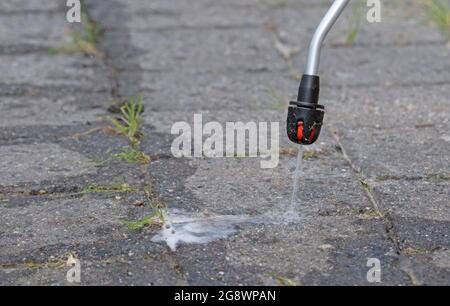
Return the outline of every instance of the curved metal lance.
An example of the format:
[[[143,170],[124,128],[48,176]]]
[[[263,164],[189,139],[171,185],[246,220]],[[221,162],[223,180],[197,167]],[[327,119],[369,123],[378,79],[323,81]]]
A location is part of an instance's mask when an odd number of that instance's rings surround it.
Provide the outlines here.
[[[320,88],[320,79],[318,75],[322,45],[327,35],[335,23],[346,7],[350,0],[335,0],[316,30],[310,45],[309,54],[305,73],[302,77],[299,89],[297,101],[291,102],[288,110],[287,125],[287,132],[289,139],[293,142],[298,144],[309,145],[313,144],[319,137],[324,117],[324,106],[318,104]]]

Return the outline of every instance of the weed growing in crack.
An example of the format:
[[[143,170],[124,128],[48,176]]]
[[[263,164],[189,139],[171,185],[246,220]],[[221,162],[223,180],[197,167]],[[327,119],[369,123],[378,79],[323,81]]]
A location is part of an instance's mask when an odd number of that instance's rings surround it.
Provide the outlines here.
[[[345,44],[349,46],[354,44],[355,41],[360,31],[361,21],[361,17],[363,14],[363,6],[362,2],[356,2],[353,7],[352,16],[349,18],[348,23],[347,33],[346,35]]]
[[[277,275],[273,275],[274,279],[282,286],[298,286],[298,284],[295,280],[285,277]]]
[[[99,58],[103,58],[104,54],[97,49],[96,45],[99,41],[103,33],[103,31],[99,25],[86,14],[83,14],[83,27],[82,31],[78,31],[72,32],[71,37],[71,42],[62,45],[58,47],[52,48],[48,50],[50,54],[56,54],[63,53],[67,54],[82,53],[89,55],[95,56]]]
[[[407,247],[403,249],[402,252],[404,255],[409,256],[420,255],[433,253],[434,249],[419,248],[413,247]]]
[[[68,253],[60,257],[56,257],[44,262],[37,262],[30,260],[26,261],[24,264],[25,267],[29,269],[35,270],[36,269],[43,269],[47,268],[54,269],[61,269],[67,267],[68,258],[76,258],[76,256],[72,253]]]
[[[135,146],[130,146],[119,148],[113,148],[107,151],[108,158],[105,159],[101,158],[96,158],[92,159],[92,163],[93,163],[95,167],[104,167],[108,163],[112,161],[117,160],[131,164],[138,164],[145,165],[151,163],[151,157],[144,152],[139,149],[137,145]]]
[[[151,202],[150,204],[153,210],[152,214],[141,219],[136,221],[123,221],[124,225],[130,230],[135,231],[139,231],[147,227],[161,227],[165,221],[166,209],[167,211],[166,205],[160,202]]]
[[[290,147],[292,148],[281,148],[279,151],[280,156],[285,156],[294,157],[298,155],[298,148],[294,148]]]
[[[307,160],[311,159],[316,158],[319,156],[319,152],[315,150],[308,150],[303,152],[303,160]]]
[[[450,181],[450,177],[442,174],[433,174],[435,175],[431,175],[427,178],[433,182],[439,183],[440,182],[446,182]]]
[[[427,10],[428,16],[433,23],[438,26],[443,34],[447,40],[450,40],[450,0],[423,0],[424,5]]]
[[[363,209],[359,210],[358,218],[364,220],[366,220],[379,219],[383,217],[378,211],[372,208],[365,208],[367,209]]]
[[[105,186],[95,184],[91,184],[87,186],[81,190],[81,193],[85,194],[94,193],[103,193],[114,192],[127,193],[131,193],[136,191],[136,189],[132,188],[129,184],[123,183],[113,183],[109,185],[103,185]]]
[[[126,162],[130,164],[146,164],[150,163],[151,159],[150,156],[145,153],[134,147],[126,147],[121,149],[121,152],[113,154],[112,155],[113,159],[118,159],[122,161]]]
[[[363,179],[361,179],[360,182],[361,186],[366,190],[371,193],[373,192],[373,189],[369,182]]]
[[[66,261],[61,259],[56,260],[50,261],[48,262],[40,263],[32,261],[29,261],[25,262],[25,266],[29,269],[41,269],[45,268],[58,269],[64,268],[66,265]]]
[[[143,109],[142,95],[135,99],[134,97],[130,98],[129,102],[128,102],[120,108],[121,114],[121,119],[111,118],[111,122],[113,123],[115,130],[118,134],[123,135],[127,137],[131,145],[134,146],[138,144],[140,139],[143,135],[141,131],[142,117]]]

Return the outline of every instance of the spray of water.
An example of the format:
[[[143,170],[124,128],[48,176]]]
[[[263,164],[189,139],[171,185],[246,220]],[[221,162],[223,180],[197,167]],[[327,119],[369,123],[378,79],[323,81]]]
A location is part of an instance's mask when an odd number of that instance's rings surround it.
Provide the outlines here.
[[[291,202],[291,210],[294,212],[299,204],[298,199],[299,186],[300,172],[300,167],[302,159],[302,152],[299,145],[298,152],[297,161],[295,173],[294,172],[293,188]]]

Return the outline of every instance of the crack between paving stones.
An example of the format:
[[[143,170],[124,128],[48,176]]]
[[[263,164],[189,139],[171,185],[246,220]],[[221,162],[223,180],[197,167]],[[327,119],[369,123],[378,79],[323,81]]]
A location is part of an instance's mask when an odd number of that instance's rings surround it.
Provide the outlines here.
[[[101,47],[100,42],[98,42],[96,46],[100,51],[103,55],[102,62],[109,72],[108,73],[108,79],[110,84],[109,93],[113,99],[120,99],[121,97],[119,93],[119,70],[114,64],[114,60],[110,53],[107,49]],[[85,6],[84,12],[89,18],[91,20],[101,26],[102,26],[100,22],[93,17],[89,10],[89,6],[87,3]],[[100,40],[104,40],[105,34],[104,32],[101,36]],[[105,33],[107,29],[103,29]]]
[[[143,180],[142,188],[144,193],[146,197],[149,202],[158,201],[162,202],[157,193],[154,187],[155,185],[155,179],[151,175],[149,169],[149,165],[141,165],[140,169]],[[183,267],[178,258],[177,253],[168,250],[164,253],[167,260],[172,267],[173,271],[181,278],[183,284],[176,284],[179,285],[188,285],[188,282],[186,278],[186,273],[183,268]]]
[[[369,184],[368,188],[363,188],[365,194],[375,211],[383,221],[385,231],[389,240],[393,245],[396,254],[401,256],[401,249],[398,237],[394,231],[392,220],[389,215],[384,213],[380,210],[380,206],[372,191],[372,188]],[[336,132],[331,129],[331,133],[334,137],[337,143],[337,147],[345,160],[350,166],[358,178],[360,185],[363,181],[367,184],[367,179],[364,175],[361,169],[354,164],[347,154],[345,149]],[[288,57],[284,57],[280,54],[287,66],[290,75],[294,78],[297,73],[293,66],[292,57],[296,55],[290,53]],[[403,267],[402,271],[406,273],[415,286],[417,283],[417,279],[412,269],[407,269]],[[275,23],[273,23],[274,29],[271,31],[274,37],[275,43],[283,43],[277,27]],[[344,84],[345,85],[333,86],[326,86],[329,87],[337,87],[343,91],[339,100],[345,100],[348,85]],[[410,265],[406,266],[410,268]]]
[[[102,60],[109,71],[109,78],[111,87],[110,92],[111,97],[120,101],[123,97],[120,91],[120,82],[119,78],[120,70],[114,63],[114,59],[110,52],[100,47],[101,52],[103,52],[105,56]],[[148,202],[160,201],[159,197],[154,187],[154,179],[151,175],[149,169],[149,164],[138,167],[142,177],[142,191]],[[171,266],[173,270],[181,279],[181,283],[176,285],[187,285],[188,283],[185,276],[186,274],[176,254],[172,252],[168,251],[162,254],[164,254],[167,261]],[[173,157],[166,154],[157,155],[156,159],[164,159]],[[156,157],[151,155],[152,161],[154,161]],[[96,22],[99,22],[91,16],[90,17]],[[85,9],[88,11],[89,6]],[[146,203],[149,205],[152,203]]]
[[[377,200],[374,193],[373,188],[364,174],[361,168],[354,163],[348,155],[336,131],[331,127],[331,132],[337,143],[338,148],[344,159],[349,165],[354,172],[358,179],[360,184],[372,206],[383,222],[385,231],[389,240],[393,244],[395,252],[399,257],[399,267],[409,278],[413,285],[421,285],[421,283],[416,276],[409,258],[404,254],[400,243],[400,239],[395,232],[393,219],[390,214],[382,211],[380,204]]]
[[[39,15],[43,15],[47,16],[58,15],[58,17],[61,13],[65,14],[65,12],[59,9],[48,10],[42,9],[30,9],[28,10],[14,10],[0,11],[0,16],[5,16],[9,17],[14,16],[18,16]]]
[[[420,283],[411,267],[411,264],[408,258],[403,258],[399,238],[395,233],[392,219],[388,214],[381,212],[380,206],[373,193],[373,188],[369,185],[363,189],[366,196],[376,212],[383,221],[384,229],[387,235],[388,239],[393,245],[395,253],[400,256],[400,268],[409,278],[413,285],[419,285]],[[336,132],[331,129],[331,133],[334,137],[337,143],[337,147],[345,160],[354,172],[358,179],[360,184],[364,182],[367,184],[367,179],[364,175],[361,169],[354,164],[346,152],[346,151]],[[296,75],[292,62],[292,57],[294,54],[286,58],[282,57],[287,65],[288,72],[292,76]],[[345,84],[336,86],[341,89],[342,93],[339,100],[346,100],[346,93],[349,86]],[[273,23],[274,28],[271,32],[275,39],[275,42],[281,42],[281,38],[278,31],[277,26]]]

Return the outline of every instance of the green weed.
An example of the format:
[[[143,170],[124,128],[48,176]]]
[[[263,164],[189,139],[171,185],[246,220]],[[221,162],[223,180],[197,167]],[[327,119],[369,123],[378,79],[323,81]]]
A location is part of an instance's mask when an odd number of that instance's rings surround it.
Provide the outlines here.
[[[361,2],[356,2],[353,6],[352,14],[348,21],[347,32],[345,42],[346,45],[353,45],[357,38],[360,31],[361,23],[361,17],[363,14],[363,6]]]
[[[303,152],[303,160],[307,160],[311,159],[316,158],[319,156],[319,152],[315,150],[308,150]]]
[[[294,280],[286,277],[275,275],[274,276],[273,276],[275,279],[281,286],[298,286],[298,283]]]
[[[153,202],[149,205],[151,205],[153,210],[152,214],[141,219],[136,221],[123,221],[124,225],[130,230],[135,231],[139,231],[147,227],[160,226],[165,222],[166,207],[163,203],[159,202]]]
[[[48,50],[50,54],[69,53],[67,54],[82,53],[89,55],[92,55],[100,58],[105,57],[103,53],[97,49],[96,45],[99,41],[103,33],[101,27],[86,14],[83,14],[83,27],[82,31],[78,31],[72,32],[71,37],[71,42],[62,45],[58,47],[51,48]]]
[[[135,145],[139,143],[139,140],[142,136],[142,132],[140,131],[142,122],[143,105],[141,95],[137,98],[130,98],[130,101],[128,102],[120,108],[121,114],[120,120],[113,118],[111,120],[117,133],[125,136],[130,140],[131,145]]]
[[[129,185],[125,183],[116,183],[118,182],[107,185],[103,185],[91,184],[82,189],[81,192],[82,193],[86,194],[91,193],[105,193],[112,192],[131,193],[137,191]]]
[[[113,154],[112,155],[113,158],[126,162],[130,164],[146,164],[150,163],[151,159],[150,156],[134,147],[126,147],[121,149],[121,152]]]
[[[446,39],[450,40],[450,0],[423,0],[424,5],[427,10],[428,15],[431,21],[439,27]]]

